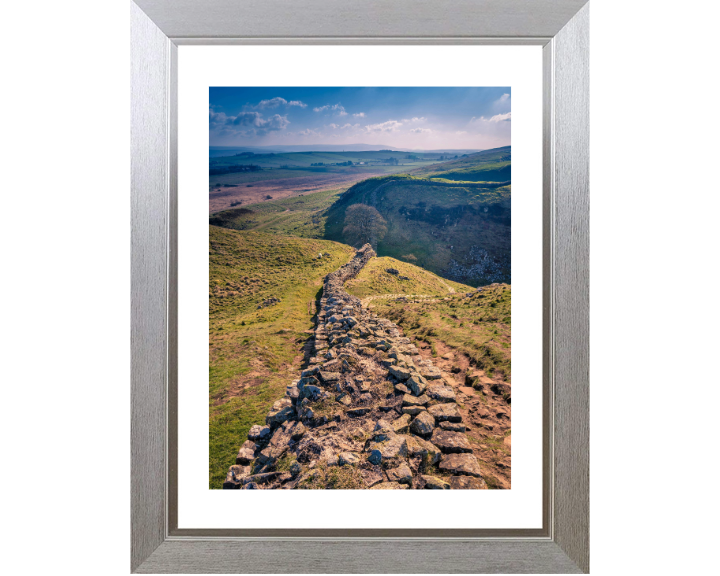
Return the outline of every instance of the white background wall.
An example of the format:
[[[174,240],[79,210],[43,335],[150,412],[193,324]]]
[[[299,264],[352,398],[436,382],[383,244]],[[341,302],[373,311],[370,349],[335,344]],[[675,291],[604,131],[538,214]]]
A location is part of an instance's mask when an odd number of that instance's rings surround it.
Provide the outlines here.
[[[101,562],[107,574],[125,574],[129,568],[129,89],[128,6],[124,0],[13,3],[3,7],[0,176],[2,269],[0,322],[2,338],[0,424],[3,438],[2,523],[5,534],[3,568],[9,574],[41,572],[88,574]],[[714,23],[719,15],[714,3],[689,0],[684,3],[595,0],[592,6],[592,368],[592,523],[592,570],[594,574],[703,574],[711,571],[718,507],[716,475],[718,383],[718,208],[718,73]]]

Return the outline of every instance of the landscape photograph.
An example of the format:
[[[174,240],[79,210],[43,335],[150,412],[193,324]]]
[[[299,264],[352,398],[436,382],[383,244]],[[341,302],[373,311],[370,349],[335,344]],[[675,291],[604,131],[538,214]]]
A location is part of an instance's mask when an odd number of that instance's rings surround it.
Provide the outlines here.
[[[209,93],[209,489],[457,489],[510,490],[511,478],[511,89],[506,87],[211,87]]]

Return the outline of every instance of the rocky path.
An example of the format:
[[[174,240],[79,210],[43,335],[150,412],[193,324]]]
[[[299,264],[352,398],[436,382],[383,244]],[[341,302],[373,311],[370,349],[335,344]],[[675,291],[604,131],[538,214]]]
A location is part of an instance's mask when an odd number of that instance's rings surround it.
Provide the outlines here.
[[[397,325],[376,315],[363,307],[359,299],[346,293],[342,284],[356,275],[375,254],[369,244],[360,249],[349,263],[326,277],[314,340],[314,354],[298,378],[288,385],[285,397],[275,402],[264,423],[252,427],[223,485],[225,489],[350,488],[358,489],[488,489],[481,468],[468,439],[452,382],[404,336]]]

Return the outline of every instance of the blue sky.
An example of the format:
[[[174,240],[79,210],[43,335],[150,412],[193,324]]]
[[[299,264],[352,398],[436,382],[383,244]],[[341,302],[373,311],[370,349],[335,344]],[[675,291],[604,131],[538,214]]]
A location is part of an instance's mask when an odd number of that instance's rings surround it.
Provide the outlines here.
[[[433,87],[429,88],[383,87],[376,88],[290,87],[210,87],[210,146],[349,144],[361,143],[413,149],[469,148],[484,149],[509,145],[511,130],[511,92],[509,87]]]

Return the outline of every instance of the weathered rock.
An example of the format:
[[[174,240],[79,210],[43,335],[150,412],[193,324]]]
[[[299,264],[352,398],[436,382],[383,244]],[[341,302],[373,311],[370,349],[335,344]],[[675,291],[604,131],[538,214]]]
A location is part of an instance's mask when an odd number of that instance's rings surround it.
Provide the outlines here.
[[[481,472],[480,467],[475,456],[468,453],[444,454],[439,465],[440,470],[456,475],[465,475],[477,477],[481,477]]]
[[[272,433],[270,427],[266,426],[255,425],[250,428],[248,437],[251,441],[262,444],[270,439]]]
[[[411,418],[410,415],[404,414],[404,415],[392,422],[391,426],[394,431],[399,434],[403,434],[409,431],[409,427]]]
[[[465,434],[441,429],[436,429],[433,434],[431,440],[432,443],[440,448],[443,453],[472,453],[472,449]]]
[[[242,479],[250,474],[250,466],[234,465],[229,467],[229,471],[223,484],[223,489],[238,489],[242,484]]]
[[[306,428],[301,422],[297,422],[290,430],[291,438],[296,441],[300,439],[306,432]]]
[[[383,459],[403,457],[407,457],[407,442],[404,436],[399,435],[397,436],[389,437],[387,440],[379,442],[372,442],[369,447],[370,450],[379,450]]]
[[[281,456],[287,451],[287,446],[283,447],[268,447],[262,450],[258,455],[256,459],[256,472],[259,468],[258,467],[264,468],[266,470],[274,465]]]
[[[421,375],[428,380],[433,380],[442,378],[442,373],[437,367],[433,366],[423,366],[420,371]]]
[[[345,411],[348,416],[355,417],[363,416],[369,412],[370,412],[371,408],[367,407],[355,407],[357,408],[352,408],[348,410]]]
[[[428,407],[428,412],[439,422],[445,421],[456,422],[461,422],[462,418],[456,404],[452,403],[447,403],[445,404],[440,404]]]
[[[395,384],[394,389],[396,392],[404,394],[408,394],[410,393],[410,389],[408,387],[403,384]]]
[[[291,400],[288,398],[284,398],[275,402],[272,407],[266,418],[266,423],[272,427],[277,426],[294,417],[294,409]]]
[[[408,369],[400,366],[394,365],[396,366],[390,366],[389,373],[396,378],[401,381],[406,381],[412,376],[412,372]]]
[[[461,423],[455,423],[446,421],[440,422],[440,427],[445,430],[456,432],[466,432],[466,426]]]
[[[469,476],[452,476],[450,479],[450,486],[454,489],[477,489],[484,490],[488,489],[486,482],[481,478]]]
[[[411,435],[406,437],[408,449],[408,456],[415,458],[421,458],[426,460],[427,465],[433,465],[441,461],[441,450],[430,442],[425,440],[417,436]]]
[[[405,414],[408,414],[412,416],[416,416],[422,412],[425,412],[427,409],[423,406],[403,406],[401,411]]]
[[[322,394],[323,390],[317,386],[313,385],[305,385],[302,391],[302,396],[311,400],[316,400]]]
[[[380,469],[372,468],[374,469],[361,469],[360,474],[363,479],[368,487],[371,487],[383,481],[384,479],[383,475]]]
[[[445,403],[451,402],[455,402],[456,398],[455,392],[449,387],[442,385],[431,385],[427,387],[427,395],[431,398],[439,401]]]
[[[391,469],[386,471],[387,476],[390,482],[396,482],[405,484],[409,484],[412,479],[412,472],[407,464],[403,463],[396,468]]]
[[[338,463],[340,466],[349,465],[355,465],[359,463],[360,459],[357,454],[350,452],[344,452],[339,454],[338,459]]]
[[[243,478],[242,481],[245,485],[252,483],[259,484],[265,484],[272,481],[282,473],[274,471],[266,473],[256,474]]]
[[[439,478],[433,476],[427,475],[422,475],[421,477],[424,482],[424,489],[437,489],[444,490],[451,489],[451,485],[443,480]]]
[[[375,485],[370,488],[372,490],[400,489],[406,489],[409,487],[405,484],[401,484],[397,482],[382,482]]]
[[[338,381],[342,378],[342,374],[338,372],[328,372],[320,371],[319,374],[321,380],[325,383],[330,383]]]
[[[403,395],[403,406],[423,406],[429,403],[431,399],[427,395],[423,395],[418,397],[409,394]]]
[[[244,442],[239,451],[236,457],[236,464],[241,465],[248,465],[254,460],[255,456],[255,451],[257,447],[255,443],[249,440]]]
[[[415,396],[419,396],[424,393],[427,387],[427,380],[418,374],[414,374],[407,380],[406,384],[410,389]]]
[[[422,436],[426,436],[431,434],[435,426],[435,419],[431,414],[426,411],[417,415],[410,425],[410,428],[413,433]]]
[[[368,462],[375,465],[379,465],[380,464],[382,459],[382,455],[381,451],[377,449],[372,449],[368,457]]]

